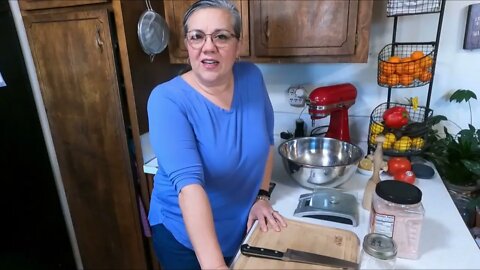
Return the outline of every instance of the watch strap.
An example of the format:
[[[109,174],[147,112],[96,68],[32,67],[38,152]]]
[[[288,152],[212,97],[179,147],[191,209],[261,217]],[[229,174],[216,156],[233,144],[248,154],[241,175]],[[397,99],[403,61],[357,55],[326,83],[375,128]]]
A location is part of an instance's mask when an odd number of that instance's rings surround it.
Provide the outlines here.
[[[269,200],[270,198],[270,192],[266,191],[268,190],[260,189],[258,192],[257,197],[264,196],[264,197],[268,197]]]

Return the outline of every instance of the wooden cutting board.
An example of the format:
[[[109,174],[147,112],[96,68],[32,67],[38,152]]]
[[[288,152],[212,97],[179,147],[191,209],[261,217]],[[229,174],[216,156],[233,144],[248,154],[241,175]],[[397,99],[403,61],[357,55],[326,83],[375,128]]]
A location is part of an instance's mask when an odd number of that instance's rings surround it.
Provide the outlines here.
[[[246,242],[250,245],[279,250],[283,252],[288,248],[311,252],[338,258],[354,262],[358,262],[359,248],[359,240],[356,234],[349,231],[301,222],[287,219],[288,228],[282,228],[282,232],[277,232],[270,230],[267,232],[261,232],[258,225],[254,230]],[[251,257],[240,254],[234,263],[231,269],[333,269],[335,268],[308,264],[291,262]]]

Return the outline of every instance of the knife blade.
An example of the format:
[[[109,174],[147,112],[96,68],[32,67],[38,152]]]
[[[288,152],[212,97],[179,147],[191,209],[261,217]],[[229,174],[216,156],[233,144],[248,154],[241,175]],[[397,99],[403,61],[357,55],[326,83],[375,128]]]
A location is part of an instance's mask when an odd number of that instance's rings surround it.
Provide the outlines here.
[[[279,260],[286,261],[320,265],[324,266],[351,269],[359,269],[359,264],[345,260],[340,259],[319,254],[312,253],[293,249],[288,249],[284,252],[276,250],[259,247],[251,246],[247,244],[243,244],[241,247],[241,252],[243,255],[257,257],[262,258]]]

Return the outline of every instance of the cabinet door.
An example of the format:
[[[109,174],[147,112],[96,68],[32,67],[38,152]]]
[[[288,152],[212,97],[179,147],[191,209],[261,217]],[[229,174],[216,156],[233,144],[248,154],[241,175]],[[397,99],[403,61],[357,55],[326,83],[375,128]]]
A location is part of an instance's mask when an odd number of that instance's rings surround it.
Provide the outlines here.
[[[271,0],[251,1],[251,26],[254,43],[253,51],[256,56],[306,56],[329,55],[350,55],[355,53],[355,47],[358,7],[358,0],[333,0],[313,1],[287,0],[281,1]]]
[[[134,186],[126,139],[125,127],[116,70],[108,12],[103,10],[28,15],[24,17],[28,37],[35,64],[63,183],[84,269],[146,269],[143,239],[138,216]]]
[[[111,0],[54,0],[20,0],[19,5],[22,10],[32,10],[41,9],[54,8],[74,6],[84,5],[88,4],[103,3]]]
[[[188,55],[187,50],[184,44],[183,22],[183,16],[185,12],[192,3],[196,2],[196,0],[165,0],[164,4],[166,21],[170,30],[170,41],[168,47],[169,47],[170,61],[172,63],[186,63]],[[249,2],[245,0],[231,0],[235,4],[239,11],[242,19],[242,37],[241,35],[242,43],[241,56],[249,56],[249,39],[248,20],[249,22],[248,10]]]

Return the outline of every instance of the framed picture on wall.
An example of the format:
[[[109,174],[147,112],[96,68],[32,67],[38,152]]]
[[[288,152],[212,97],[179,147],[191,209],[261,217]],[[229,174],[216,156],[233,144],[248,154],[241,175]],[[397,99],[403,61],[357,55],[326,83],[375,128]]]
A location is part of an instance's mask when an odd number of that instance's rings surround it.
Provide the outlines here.
[[[470,50],[476,49],[480,49],[480,4],[473,4],[468,7],[466,26],[465,31],[464,43],[463,48]]]

